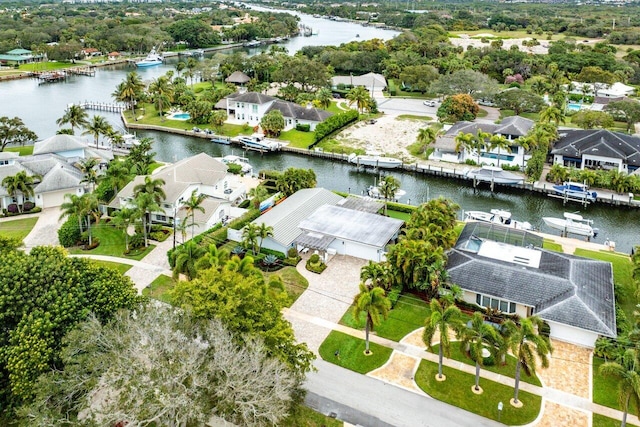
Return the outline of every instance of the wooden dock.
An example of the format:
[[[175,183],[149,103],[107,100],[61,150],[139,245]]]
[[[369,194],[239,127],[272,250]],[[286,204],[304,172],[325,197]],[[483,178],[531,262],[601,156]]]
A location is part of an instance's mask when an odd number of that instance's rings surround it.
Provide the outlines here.
[[[91,110],[109,112],[121,113],[129,108],[126,104],[116,103],[95,102],[91,101],[85,101],[83,102],[79,102],[74,104],[86,110]]]

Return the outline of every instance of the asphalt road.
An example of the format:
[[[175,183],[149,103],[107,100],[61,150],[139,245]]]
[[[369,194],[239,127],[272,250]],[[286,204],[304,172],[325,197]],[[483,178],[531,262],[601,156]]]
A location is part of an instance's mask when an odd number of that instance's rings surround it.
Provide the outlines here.
[[[503,425],[436,400],[420,395],[363,375],[358,374],[321,360],[316,360],[314,364],[318,371],[308,374],[305,386],[308,392],[305,404],[326,415],[333,414],[337,418],[355,425],[370,427],[442,427],[495,427]]]
[[[389,114],[407,114],[422,115],[429,114],[435,117],[435,115],[439,106],[439,102],[435,107],[428,107],[423,104],[424,99],[398,98],[376,98],[379,110]]]

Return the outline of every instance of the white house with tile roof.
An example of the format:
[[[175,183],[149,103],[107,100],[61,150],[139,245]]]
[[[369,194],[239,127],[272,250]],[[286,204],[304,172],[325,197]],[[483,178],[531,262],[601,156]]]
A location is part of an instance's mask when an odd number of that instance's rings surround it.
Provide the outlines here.
[[[105,167],[114,157],[113,153],[111,149],[100,149],[90,146],[83,138],[72,135],[58,134],[35,143],[33,151],[33,155],[44,154],[55,154],[67,159],[68,162],[72,163],[91,158],[99,159]]]
[[[448,253],[447,270],[452,282],[464,290],[464,300],[481,308],[490,307],[501,312],[526,317],[537,315],[550,325],[550,337],[558,340],[593,348],[598,337],[603,336],[615,338],[617,334],[613,274],[611,263],[584,258],[542,249],[543,238],[524,231],[509,229],[500,226],[471,222],[465,226],[455,246]]]
[[[236,175],[227,173],[228,166],[203,152],[160,169],[153,174],[151,178],[164,180],[163,190],[166,196],[161,205],[162,210],[151,214],[151,220],[155,223],[172,224],[175,217],[184,218],[184,213],[181,209],[183,202],[189,198],[195,189],[197,194],[203,194],[207,196],[203,203],[204,213],[196,212],[195,220],[200,232],[204,231],[223,220],[231,215],[231,206],[246,198],[246,188]],[[145,176],[138,176],[120,191],[108,207],[118,209],[132,205],[134,200],[134,187],[145,182]]]

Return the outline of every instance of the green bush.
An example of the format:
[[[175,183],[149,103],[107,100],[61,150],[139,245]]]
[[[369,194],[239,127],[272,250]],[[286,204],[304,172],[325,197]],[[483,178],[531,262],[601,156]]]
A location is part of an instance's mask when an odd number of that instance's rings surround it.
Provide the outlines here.
[[[472,159],[466,159],[465,162],[465,164],[474,166],[477,165],[476,161]]]
[[[309,262],[312,264],[318,264],[320,260],[320,258],[318,254],[314,254],[310,256]]]
[[[81,235],[79,228],[77,215],[72,215],[68,217],[66,222],[62,225],[58,231],[58,238],[61,245],[66,248],[67,247],[75,246],[80,239]]]
[[[103,202],[107,203],[111,201],[115,195],[114,189],[109,179],[106,179],[101,181],[95,189],[93,193],[95,194],[99,201],[103,201]]]
[[[307,261],[306,265],[306,269],[312,272],[319,274],[323,272],[327,267],[327,265],[322,262],[318,260],[318,262],[316,263],[312,262],[311,258]]]
[[[299,255],[298,257],[292,258],[285,258],[283,261],[284,265],[288,266],[292,266],[295,267],[299,263],[302,258]]]
[[[162,231],[156,231],[151,233],[150,234],[150,238],[156,241],[161,242],[165,241],[168,237],[169,237],[170,233],[166,233]]]
[[[228,172],[232,174],[240,175],[242,172],[242,166],[238,164],[232,163],[231,163],[227,165],[228,167]]]
[[[502,164],[501,167],[503,170],[508,171],[519,171],[521,170],[520,166],[516,165],[514,165]]]
[[[296,130],[303,132],[309,132],[310,130],[310,124],[296,124]]]
[[[229,223],[228,227],[235,230],[240,230],[246,225],[260,216],[260,210],[250,210],[240,217],[235,219]]]
[[[243,201],[238,205],[239,208],[243,208],[244,209],[249,207],[251,203],[251,200],[247,199]]]
[[[416,206],[409,205],[393,202],[387,202],[388,208],[388,209],[400,212],[408,213],[410,214],[414,212],[417,208]]]
[[[130,248],[134,249],[144,247],[145,242],[144,239],[144,235],[141,233],[136,233],[130,238],[129,243]]]
[[[355,110],[351,110],[331,116],[316,126],[315,131],[314,143],[317,143],[329,135],[338,130],[355,121],[359,118],[359,113]]]
[[[395,307],[396,304],[401,294],[403,289],[403,285],[393,285],[387,295],[387,297],[389,300],[391,304],[391,308]]]
[[[286,256],[284,253],[266,248],[261,248],[261,250],[260,252],[265,254],[268,255],[273,255],[277,257],[278,259],[282,260],[286,258]]]
[[[292,247],[288,249],[287,253],[287,257],[290,258],[297,258],[299,254],[297,249],[294,247]]]

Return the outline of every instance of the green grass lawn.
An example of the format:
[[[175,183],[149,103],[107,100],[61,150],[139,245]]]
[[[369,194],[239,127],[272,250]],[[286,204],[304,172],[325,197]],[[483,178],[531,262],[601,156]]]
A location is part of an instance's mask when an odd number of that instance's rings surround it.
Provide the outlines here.
[[[488,113],[485,109],[481,108],[480,107],[478,114],[477,113],[477,118],[482,118],[487,116],[488,114]]]
[[[145,256],[156,246],[151,244],[147,249],[134,252],[128,255],[124,255],[125,247],[124,235],[122,231],[102,222],[102,223],[92,225],[92,236],[98,238],[100,242],[99,246],[89,251],[84,250],[80,248],[69,248],[69,252],[73,254],[80,254],[101,255],[119,257],[137,260],[141,260]]]
[[[168,304],[172,304],[171,292],[175,286],[176,282],[173,278],[160,274],[148,287],[144,288],[142,293],[144,296],[164,302]]]
[[[392,349],[378,345],[374,343],[370,343],[370,349],[373,354],[366,356],[364,355],[365,345],[365,340],[353,337],[337,331],[332,331],[319,348],[319,352],[322,359],[329,362],[359,373],[364,374],[380,367],[388,360],[392,352]],[[336,351],[339,351],[339,356],[336,356]]]
[[[484,366],[480,369],[500,374],[504,376],[514,378],[515,376],[515,369],[516,359],[509,354],[506,359],[506,365],[502,366],[496,364],[492,366]],[[451,359],[462,362],[475,367],[475,363],[469,358],[468,358],[460,348],[460,343],[456,341],[451,343],[450,354]],[[521,381],[529,383],[534,385],[541,386],[541,383],[537,376],[528,376],[523,372],[521,375]],[[439,349],[439,345],[434,345],[433,350],[433,354],[438,354]]]
[[[22,64],[19,66],[19,70],[24,71],[46,71],[62,69],[68,68],[76,66],[81,64],[73,64],[69,62],[62,62],[46,61],[44,62],[37,62],[26,64]]]
[[[92,260],[93,263],[103,267],[111,268],[116,270],[120,272],[122,274],[126,273],[132,266],[131,265],[114,262],[96,260]]]
[[[417,115],[407,114],[404,114],[397,116],[398,121],[399,120],[420,121],[430,121],[434,120],[431,117],[427,116]]]
[[[389,313],[388,318],[375,327],[375,332],[378,336],[398,342],[409,333],[423,326],[427,315],[427,303],[412,295],[408,294],[402,294],[394,307]],[[351,307],[343,316],[340,323],[353,328],[364,330],[364,314],[357,320],[353,317]]]
[[[18,152],[20,157],[21,156],[25,156],[32,155],[33,153],[34,146],[32,145],[25,145],[27,146],[11,147],[7,147],[3,150],[9,152]]]
[[[604,359],[593,356],[593,402],[605,406],[620,410],[620,406],[618,400],[618,381],[614,378],[600,375],[599,370],[601,365],[605,363]],[[635,406],[632,400],[630,404],[631,413],[635,413]]]
[[[399,219],[405,221],[405,222],[409,220],[411,216],[411,214],[406,212],[401,212],[389,209],[387,211],[388,216],[392,218]]]
[[[295,406],[288,417],[278,423],[279,426],[286,427],[342,427],[344,423],[338,420],[324,415],[310,408],[301,404]]]
[[[421,389],[434,398],[496,421],[498,417],[497,407],[499,402],[503,402],[503,410],[501,414],[501,422],[507,425],[522,425],[532,422],[538,415],[541,405],[541,397],[521,391],[519,393],[519,399],[524,404],[522,408],[515,408],[508,402],[513,396],[513,388],[481,378],[480,385],[485,392],[480,395],[476,395],[470,390],[475,383],[475,376],[450,368],[444,367],[443,373],[448,378],[443,382],[436,381],[435,376],[438,371],[438,364],[423,359],[415,375],[416,382]]]
[[[338,114],[345,111],[340,108],[339,108],[336,101],[332,101],[330,106],[325,110],[334,114]]]
[[[308,286],[308,281],[297,271],[295,267],[289,266],[275,272],[267,273],[269,272],[263,272],[266,282],[268,282],[270,277],[275,276],[280,276],[283,282],[290,301],[288,305],[290,307],[307,288]]]
[[[324,139],[316,145],[314,147],[320,148],[326,152],[336,153],[343,154],[349,154],[353,153],[360,154],[364,154],[365,150],[361,148],[357,148],[346,145],[339,141],[333,138]]]
[[[299,148],[308,148],[314,141],[315,136],[315,132],[305,132],[299,131],[295,129],[292,129],[287,131],[281,132],[279,139],[290,142],[289,146]]]
[[[599,414],[593,413],[592,423],[592,427],[618,427],[621,425],[621,421],[619,421],[615,419],[609,418]]]
[[[617,291],[616,298],[618,303],[625,313],[628,319],[633,319],[633,313],[636,309],[637,300],[634,294],[635,292],[634,282],[632,278],[633,265],[628,255],[605,251],[592,251],[579,248],[575,250],[575,255],[608,262],[611,262],[613,266],[614,282],[617,286]]]
[[[31,218],[18,219],[4,222],[0,222],[0,235],[4,237],[10,238],[17,239],[21,241],[27,236],[34,226],[39,218],[35,217]]]
[[[555,241],[548,239],[544,239],[543,244],[543,248],[546,249],[557,252],[563,253],[563,249],[561,244],[555,242]]]

